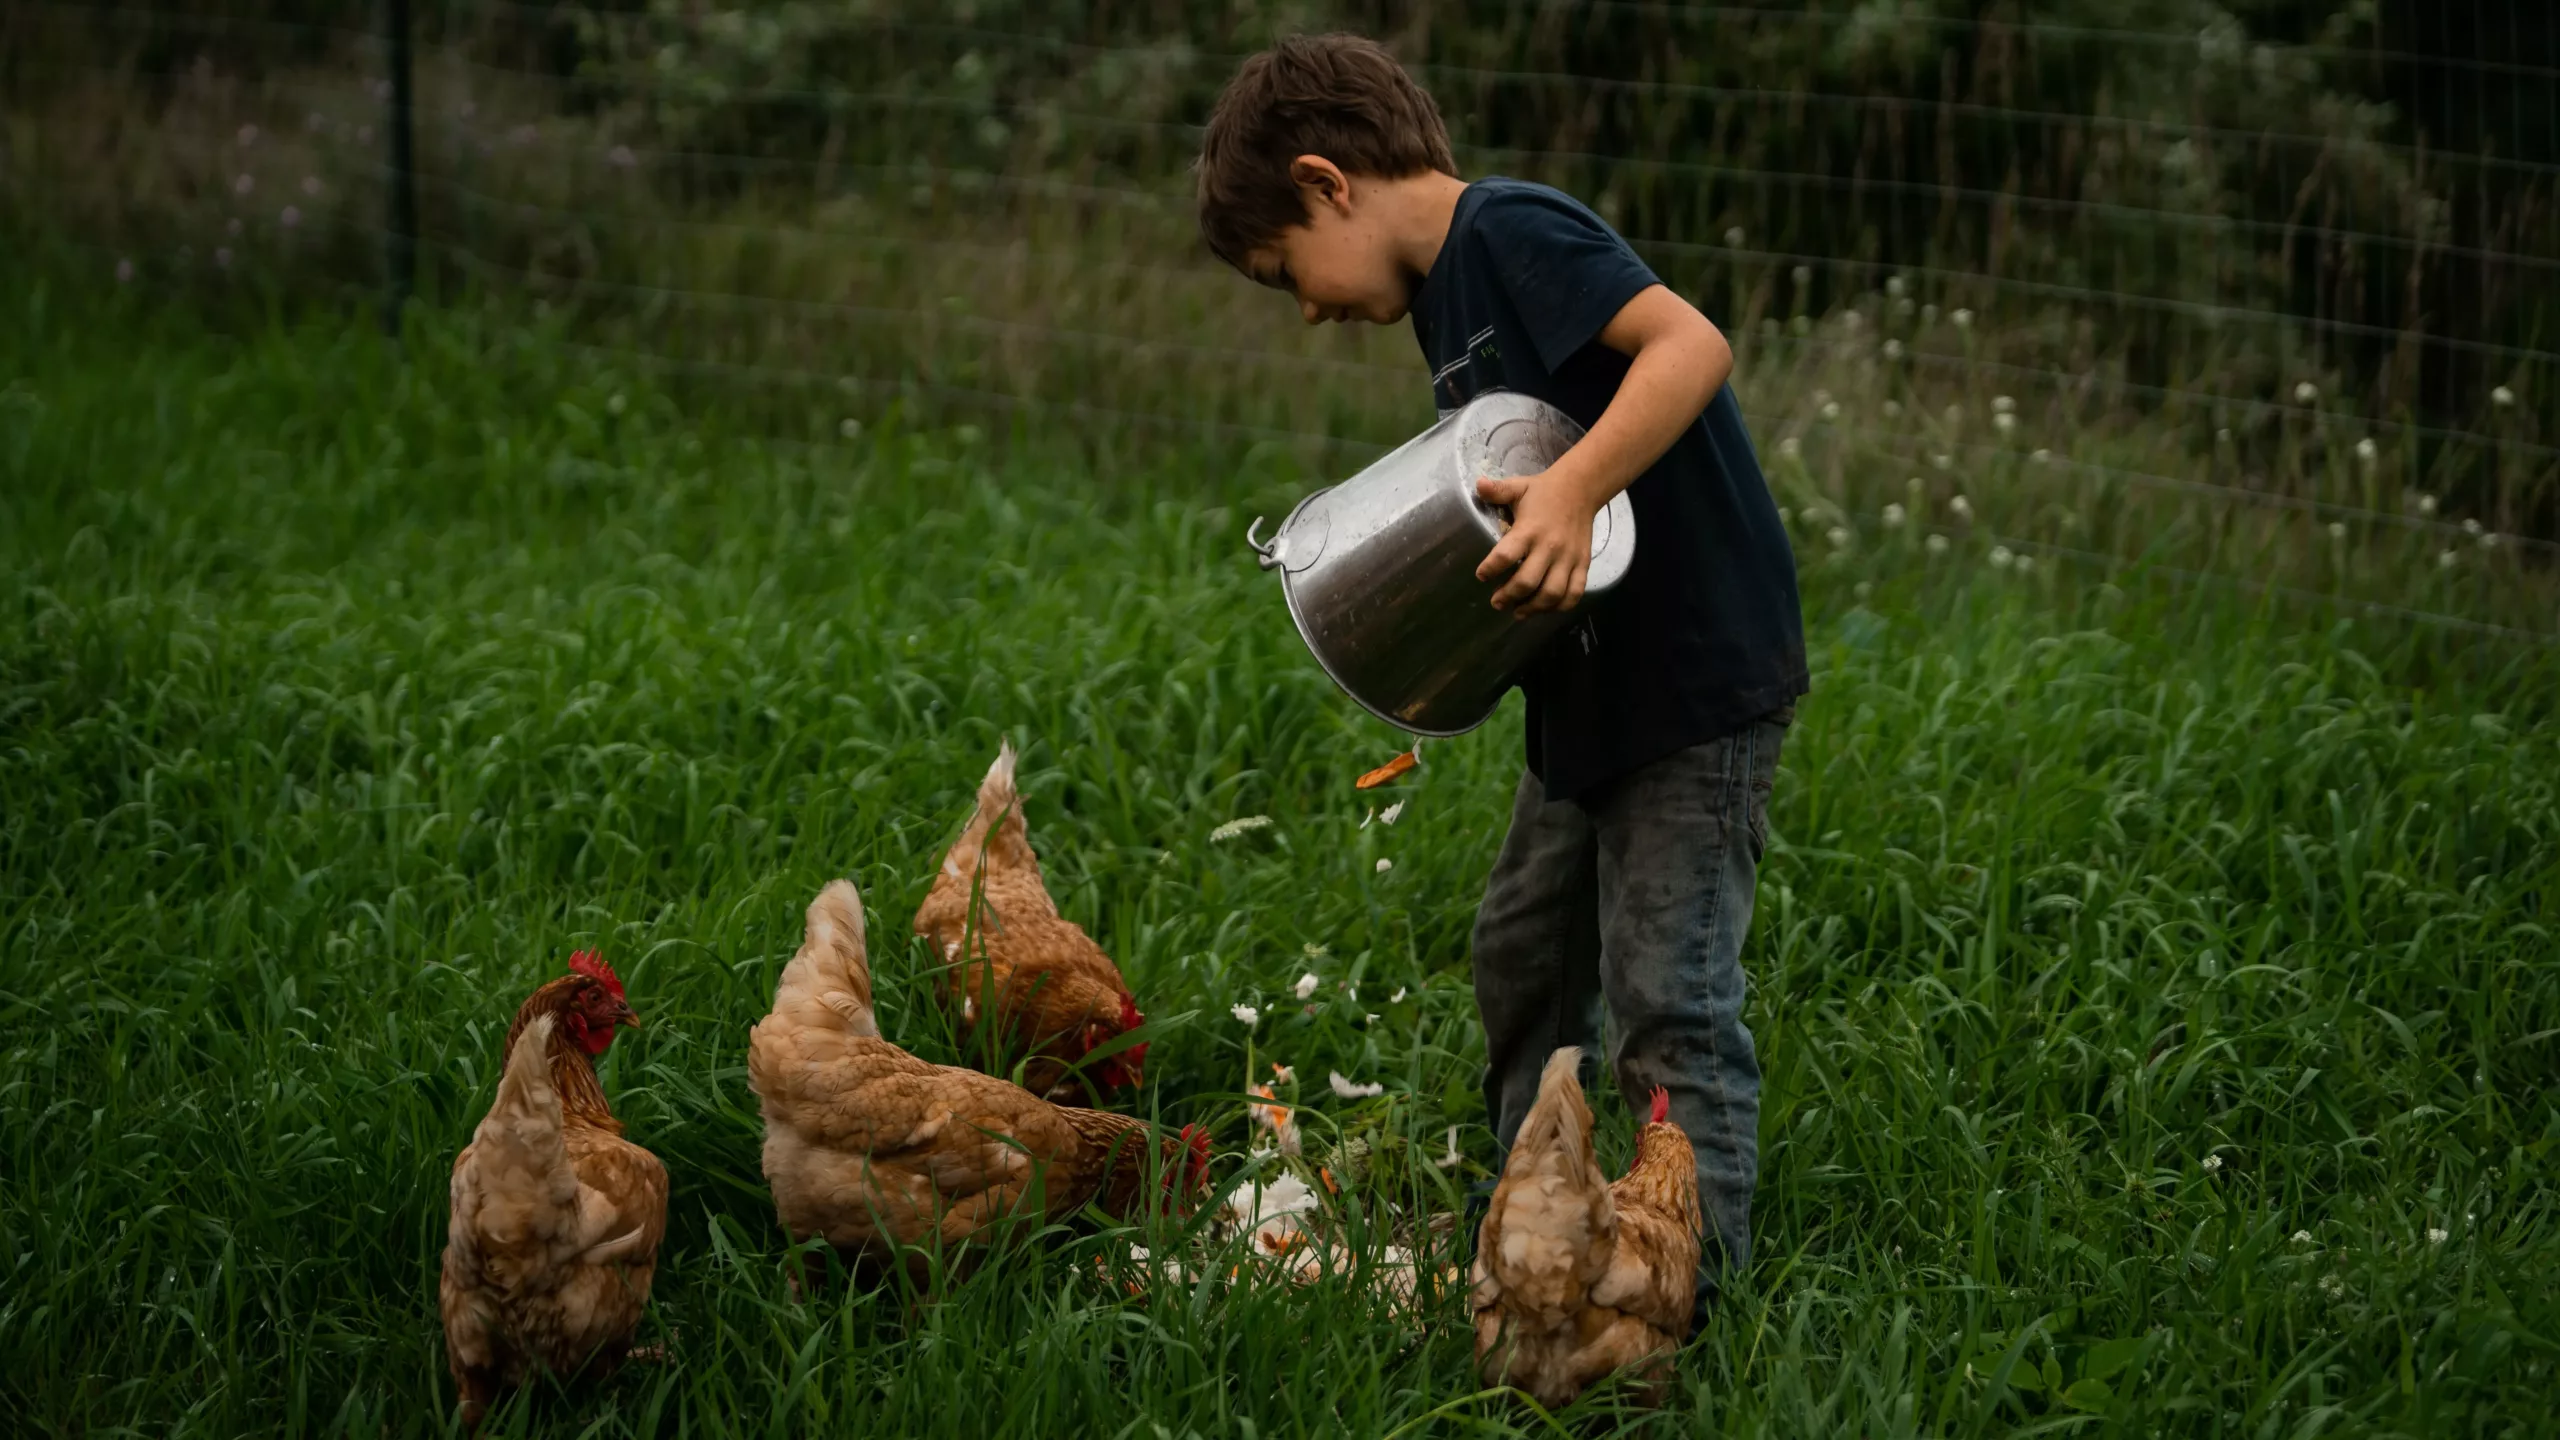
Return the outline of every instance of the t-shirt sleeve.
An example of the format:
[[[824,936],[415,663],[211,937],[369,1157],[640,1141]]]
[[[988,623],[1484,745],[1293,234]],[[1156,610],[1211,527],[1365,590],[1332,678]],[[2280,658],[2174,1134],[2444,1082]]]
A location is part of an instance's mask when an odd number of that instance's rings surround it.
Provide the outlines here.
[[[1488,201],[1478,215],[1476,231],[1494,270],[1539,353],[1540,362],[1551,374],[1598,335],[1630,300],[1660,281],[1620,237],[1596,218],[1560,198],[1530,192],[1511,192]]]

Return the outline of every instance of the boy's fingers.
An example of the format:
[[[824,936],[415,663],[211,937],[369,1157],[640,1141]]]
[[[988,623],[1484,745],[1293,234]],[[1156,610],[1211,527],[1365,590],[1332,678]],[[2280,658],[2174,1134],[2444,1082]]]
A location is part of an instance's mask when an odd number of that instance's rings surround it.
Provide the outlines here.
[[[1495,608],[1512,609],[1539,595],[1554,564],[1552,557],[1544,551],[1533,550],[1494,597]]]
[[[1528,543],[1522,532],[1515,528],[1498,542],[1475,572],[1478,581],[1491,582],[1513,572],[1520,564]]]

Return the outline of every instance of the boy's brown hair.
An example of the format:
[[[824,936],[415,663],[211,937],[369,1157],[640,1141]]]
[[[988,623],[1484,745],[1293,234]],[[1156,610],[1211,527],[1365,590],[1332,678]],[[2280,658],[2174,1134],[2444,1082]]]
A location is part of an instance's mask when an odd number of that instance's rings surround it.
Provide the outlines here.
[[[1211,251],[1241,270],[1246,256],[1310,217],[1288,170],[1298,155],[1321,155],[1349,174],[1395,179],[1430,171],[1457,174],[1448,135],[1435,102],[1379,44],[1356,34],[1293,36],[1246,60],[1221,93],[1208,119],[1196,172],[1200,230]]]

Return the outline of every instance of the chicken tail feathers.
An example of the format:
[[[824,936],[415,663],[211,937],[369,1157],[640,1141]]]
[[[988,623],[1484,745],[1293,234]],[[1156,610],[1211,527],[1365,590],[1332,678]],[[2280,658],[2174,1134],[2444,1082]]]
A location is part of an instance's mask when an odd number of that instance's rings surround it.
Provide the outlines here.
[[[565,1148],[562,1102],[551,1076],[550,1048],[557,1021],[554,1015],[544,1013],[523,1027],[508,1055],[494,1102],[475,1134],[474,1145],[484,1164],[519,1174],[566,1176],[571,1187],[575,1183]]]
[[[1026,869],[1036,876],[1039,864],[1029,843],[1016,776],[1018,756],[1009,739],[1003,742],[979,789],[973,813],[947,855],[943,868],[945,875],[965,882],[974,880],[982,864],[996,870]]]
[[[1484,1222],[1479,1243],[1479,1258],[1505,1311],[1539,1329],[1563,1324],[1607,1265],[1617,1222],[1614,1204],[1592,1148],[1592,1118],[1577,1075],[1582,1052],[1576,1046],[1555,1050],[1543,1072],[1539,1092],[1517,1134]]]
[[[1578,1076],[1582,1050],[1569,1045],[1554,1051],[1542,1072],[1538,1094],[1521,1125],[1512,1150],[1552,1157],[1555,1172],[1577,1187],[1599,1187],[1605,1185],[1592,1144],[1593,1119]]]
[[[872,979],[868,962],[866,925],[861,897],[849,880],[839,879],[827,884],[807,909],[803,945],[785,969],[778,987],[777,1012],[798,1002],[813,1002],[838,1016],[852,1033],[877,1038],[880,1034],[874,1010]]]

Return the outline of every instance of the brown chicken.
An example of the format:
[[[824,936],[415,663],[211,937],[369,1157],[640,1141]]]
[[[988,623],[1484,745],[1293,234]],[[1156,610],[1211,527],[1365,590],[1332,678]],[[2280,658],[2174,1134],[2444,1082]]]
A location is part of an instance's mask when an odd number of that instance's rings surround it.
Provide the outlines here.
[[[782,973],[773,1010],[751,1033],[748,1077],[761,1102],[766,1131],[762,1161],[785,1230],[796,1239],[820,1236],[852,1258],[874,1262],[903,1257],[921,1280],[929,1250],[960,1244],[1013,1216],[1060,1218],[1093,1201],[1117,1217],[1139,1212],[1148,1200],[1145,1149],[1155,1132],[1143,1121],[1107,1112],[1055,1105],[1005,1080],[917,1059],[883,1038],[874,1012],[862,906],[853,885],[841,879],[828,885],[808,908],[804,944]],[[1179,1137],[1157,1140],[1163,1187],[1194,1192],[1206,1181],[1208,1135],[1187,1125]]]
[[[1688,1335],[1702,1224],[1692,1147],[1683,1132],[1666,1121],[1668,1094],[1657,1088],[1632,1166],[1615,1184],[1605,1184],[1592,1147],[1592,1118],[1576,1073],[1581,1051],[1567,1046],[1551,1056],[1482,1223],[1472,1275],[1478,1367],[1485,1384],[1517,1386],[1551,1408],[1567,1403],[1601,1377],[1630,1366],[1643,1378],[1642,1401],[1657,1403],[1669,1356]]]
[[[1015,780],[1016,754],[1006,741],[981,785],[974,813],[947,855],[915,919],[915,931],[929,940],[945,966],[941,996],[969,1036],[992,1009],[998,1021],[996,1054],[1027,1055],[1023,1082],[1034,1092],[1056,1100],[1089,1093],[1072,1070],[1095,1049],[1145,1021],[1117,966],[1083,930],[1057,912],[1029,841]],[[1104,1057],[1083,1074],[1085,1081],[1106,1091],[1142,1083],[1146,1044],[1138,1043]]]
[[[668,1173],[655,1155],[624,1139],[597,1080],[592,1060],[606,1051],[620,1026],[638,1024],[610,967],[582,951],[571,959],[572,973],[545,984],[523,1003],[510,1028],[495,1102],[454,1164],[439,1293],[450,1367],[461,1397],[465,1425],[476,1426],[499,1390],[519,1384],[534,1370],[601,1375],[622,1363],[650,1291],[667,1215]]]

